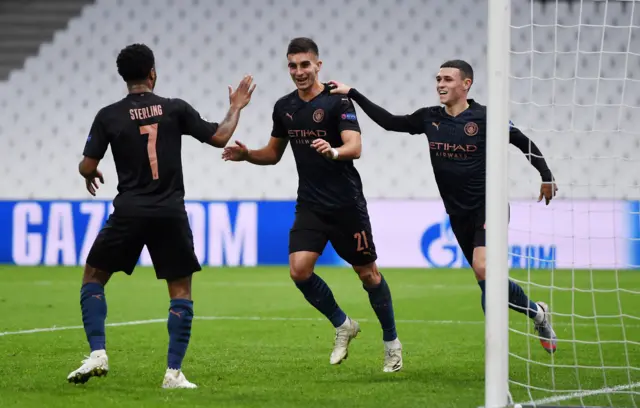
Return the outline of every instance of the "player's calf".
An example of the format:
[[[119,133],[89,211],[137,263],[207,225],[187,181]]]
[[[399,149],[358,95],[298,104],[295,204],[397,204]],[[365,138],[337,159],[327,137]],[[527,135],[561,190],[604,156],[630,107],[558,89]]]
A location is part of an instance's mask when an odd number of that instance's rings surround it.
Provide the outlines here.
[[[168,282],[169,293],[171,298],[167,322],[167,327],[169,338],[169,343],[167,357],[167,369],[180,370],[185,355],[190,341],[192,322],[194,314],[193,309],[193,302],[191,299],[191,275],[173,280]]]
[[[383,275],[379,272],[375,263],[371,263],[363,266],[354,266],[354,269],[358,274],[363,284],[363,288],[367,291],[371,306],[378,318],[383,332],[383,339],[385,351],[385,358],[382,371],[389,372],[399,371],[402,367],[403,363],[402,358],[402,346],[397,336],[395,321],[392,298],[390,289]]]
[[[87,340],[92,351],[101,350],[105,349],[106,338],[105,331],[105,322],[107,314],[107,308],[106,297],[104,291],[104,287],[98,283],[85,283],[81,289],[81,307],[83,324]]]
[[[549,353],[555,353],[557,346],[557,337],[551,325],[550,319],[551,315],[548,306],[543,302],[534,302],[528,298],[524,291],[516,282],[509,280],[509,308],[518,312],[525,314],[534,321],[534,328],[539,336],[542,347]],[[482,304],[483,312],[485,309],[485,281],[481,279],[478,283],[482,291]]]
[[[104,285],[108,282],[110,274],[86,264],[83,277],[83,283],[80,292],[80,303],[81,307],[83,324],[87,340],[91,349],[91,353],[86,359],[82,361],[82,365],[68,375],[67,380],[72,383],[85,383],[92,377],[106,376],[108,372],[108,359],[105,350],[106,346],[105,323],[107,312],[107,308],[106,297],[104,291]]]
[[[338,305],[330,288],[322,278],[313,272],[313,268],[319,254],[308,252],[297,252],[290,255],[290,272],[292,280],[308,302],[325,316],[332,324],[336,328],[342,325],[347,320],[347,316]]]
[[[167,282],[170,296],[171,297],[167,324],[169,342],[167,356],[167,368],[162,385],[163,388],[196,388],[195,384],[188,382],[181,370],[182,363],[187,351],[191,335],[192,322],[194,314],[193,309],[193,302],[191,299],[191,284],[192,278],[190,274],[189,276],[177,278]]]
[[[172,299],[170,305],[167,326],[169,337],[169,343],[167,357],[167,368],[177,370],[181,369],[182,362],[186,354],[190,339],[193,316],[193,301],[186,299]]]

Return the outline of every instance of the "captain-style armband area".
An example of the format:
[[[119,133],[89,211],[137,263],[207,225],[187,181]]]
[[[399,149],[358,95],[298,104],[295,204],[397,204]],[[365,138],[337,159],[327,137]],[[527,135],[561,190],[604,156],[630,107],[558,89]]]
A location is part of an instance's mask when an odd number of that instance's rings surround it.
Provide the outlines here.
[[[331,148],[332,158],[334,160],[336,160],[338,158],[339,154],[338,150],[334,148]]]

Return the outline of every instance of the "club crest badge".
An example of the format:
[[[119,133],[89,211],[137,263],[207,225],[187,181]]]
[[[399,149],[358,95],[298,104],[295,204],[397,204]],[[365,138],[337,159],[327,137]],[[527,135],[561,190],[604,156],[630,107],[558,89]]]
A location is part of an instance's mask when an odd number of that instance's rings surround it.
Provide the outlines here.
[[[479,129],[477,124],[473,122],[468,122],[464,127],[464,131],[467,136],[474,136],[478,133],[478,129]]]
[[[325,114],[323,109],[317,109],[313,114],[313,120],[317,123],[323,122],[321,121],[323,120]]]

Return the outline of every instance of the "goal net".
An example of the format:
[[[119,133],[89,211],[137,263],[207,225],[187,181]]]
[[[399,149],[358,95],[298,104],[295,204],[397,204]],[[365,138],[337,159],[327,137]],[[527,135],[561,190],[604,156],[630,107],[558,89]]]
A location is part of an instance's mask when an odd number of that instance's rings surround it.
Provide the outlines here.
[[[542,151],[557,181],[558,194],[549,206],[536,202],[541,179],[519,150],[509,147],[508,196],[524,197],[530,195],[531,201],[510,200],[509,242],[526,243],[509,247],[509,277],[521,285],[533,300],[547,302],[552,312],[552,322],[558,338],[556,354],[549,354],[541,347],[532,323],[525,315],[509,313],[509,389],[514,402],[525,406],[640,407],[640,215],[639,211],[640,187],[640,1],[598,0],[557,1],[511,0],[510,95],[510,116],[515,125],[533,140]]]

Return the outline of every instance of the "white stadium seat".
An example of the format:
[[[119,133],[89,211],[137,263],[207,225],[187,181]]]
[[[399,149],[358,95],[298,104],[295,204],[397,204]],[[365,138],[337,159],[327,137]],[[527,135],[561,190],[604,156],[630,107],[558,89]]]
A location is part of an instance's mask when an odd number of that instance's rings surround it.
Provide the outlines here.
[[[357,87],[373,100],[396,114],[408,114],[423,106],[437,103],[434,77],[441,62],[457,57],[473,63],[477,77],[470,96],[486,104],[486,1],[451,0],[446,7],[423,0],[385,1],[381,0],[317,1],[313,8],[298,0],[187,1],[167,0],[100,0],[88,7],[34,57],[0,86],[0,137],[3,141],[1,198],[31,197],[47,199],[88,197],[76,168],[95,112],[125,95],[126,89],[116,70],[115,59],[119,50],[131,42],[145,42],[154,50],[159,77],[157,94],[185,99],[210,120],[221,121],[228,105],[227,84],[237,85],[243,74],[252,73],[258,86],[250,106],[244,111],[235,138],[254,148],[265,144],[270,137],[272,107],[278,98],[294,90],[286,66],[285,52],[288,41],[295,36],[311,36],[318,42],[324,63],[321,80],[339,79]],[[585,2],[581,25],[563,2],[558,5],[560,28],[555,27],[555,7],[535,6],[536,32],[532,39],[530,3],[514,3],[512,38],[512,119],[540,146],[561,186],[572,184],[571,198],[640,198],[640,173],[635,165],[640,152],[640,43],[637,28],[631,37],[622,7],[613,3],[608,10],[608,21],[623,27],[608,29],[604,38],[597,3]],[[425,135],[404,135],[381,130],[357,107],[363,132],[364,152],[358,163],[368,198],[435,198],[439,197],[429,162],[429,150]],[[297,178],[290,150],[279,165],[261,168],[245,164],[225,163],[220,159],[220,151],[185,137],[183,158],[187,199],[292,199],[296,196]],[[518,150],[512,147],[510,197],[527,198],[538,196],[534,183],[540,178]],[[101,198],[111,198],[116,192],[116,176],[109,152],[101,166],[107,182],[98,192]],[[631,53],[622,53],[632,37]],[[557,28],[558,42],[548,41]],[[592,156],[602,157],[594,169]],[[577,33],[581,52],[576,59]]]

